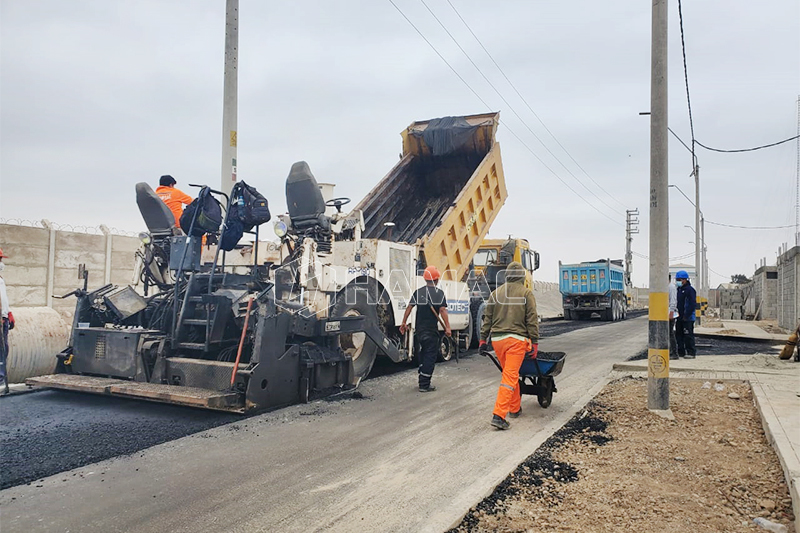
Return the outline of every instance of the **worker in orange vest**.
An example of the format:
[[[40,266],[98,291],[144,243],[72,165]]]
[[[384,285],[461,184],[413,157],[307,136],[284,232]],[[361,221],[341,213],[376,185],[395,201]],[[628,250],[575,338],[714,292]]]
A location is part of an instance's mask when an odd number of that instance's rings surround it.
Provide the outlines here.
[[[180,228],[180,218],[183,212],[183,206],[191,203],[193,199],[188,195],[173,186],[178,182],[170,175],[163,175],[160,179],[160,185],[155,192],[169,208],[172,212],[175,218],[175,225]]]
[[[491,334],[492,346],[502,367],[502,379],[497,395],[491,425],[500,430],[507,430],[510,426],[505,417],[517,418],[521,413],[521,401],[519,381],[519,370],[526,356],[536,358],[538,352],[539,330],[535,298],[531,290],[524,285],[525,277],[525,268],[518,262],[514,261],[507,268],[505,274],[505,283],[497,288],[491,295],[485,310],[480,336],[480,352],[488,351],[487,340]]]

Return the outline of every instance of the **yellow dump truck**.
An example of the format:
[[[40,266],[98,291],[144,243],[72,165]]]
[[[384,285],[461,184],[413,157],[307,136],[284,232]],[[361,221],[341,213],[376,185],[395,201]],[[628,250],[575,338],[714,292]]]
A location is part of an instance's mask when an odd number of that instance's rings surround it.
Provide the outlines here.
[[[533,291],[533,272],[538,269],[540,260],[539,253],[531,249],[528,240],[509,236],[507,239],[484,239],[473,258],[473,268],[469,273],[467,281],[471,291],[470,311],[473,321],[473,336],[471,340],[472,345],[477,345],[479,338],[479,330],[482,322],[485,303],[492,291],[505,282],[505,272],[509,264],[515,261],[521,263],[526,272],[524,285]]]
[[[365,228],[362,237],[409,243],[418,246],[417,270],[421,271],[428,265],[434,265],[443,271],[443,279],[458,281],[465,279],[471,261],[508,195],[502,166],[500,146],[494,139],[499,122],[499,112],[461,117],[449,117],[413,123],[402,132],[403,152],[401,159],[355,209],[363,212]]]

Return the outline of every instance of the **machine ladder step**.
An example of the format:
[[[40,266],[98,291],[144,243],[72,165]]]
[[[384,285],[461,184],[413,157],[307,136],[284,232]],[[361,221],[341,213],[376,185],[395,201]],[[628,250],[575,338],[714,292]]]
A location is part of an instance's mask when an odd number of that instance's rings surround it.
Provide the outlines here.
[[[178,348],[182,349],[193,350],[205,351],[206,347],[204,343],[182,342],[178,344]]]

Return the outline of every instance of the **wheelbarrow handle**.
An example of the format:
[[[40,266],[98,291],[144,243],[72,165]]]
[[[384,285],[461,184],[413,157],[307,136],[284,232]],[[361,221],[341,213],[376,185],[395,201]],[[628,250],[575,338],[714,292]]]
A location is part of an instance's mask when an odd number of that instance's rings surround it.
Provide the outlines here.
[[[487,350],[479,352],[482,354],[490,358],[495,365],[501,372],[503,371],[502,367],[493,352],[488,350]]]

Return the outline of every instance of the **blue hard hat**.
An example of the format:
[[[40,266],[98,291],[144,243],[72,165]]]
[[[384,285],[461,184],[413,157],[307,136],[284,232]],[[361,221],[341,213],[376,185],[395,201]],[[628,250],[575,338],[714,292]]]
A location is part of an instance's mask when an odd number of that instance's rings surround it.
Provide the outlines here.
[[[677,280],[686,279],[686,280],[690,279],[688,274],[685,270],[681,270],[676,273],[675,278]]]

